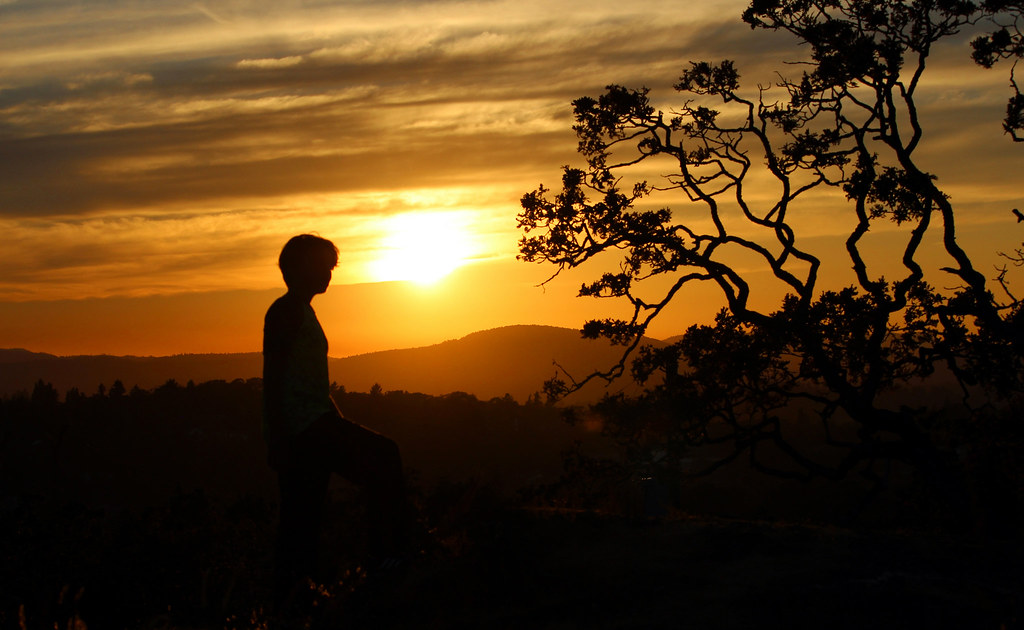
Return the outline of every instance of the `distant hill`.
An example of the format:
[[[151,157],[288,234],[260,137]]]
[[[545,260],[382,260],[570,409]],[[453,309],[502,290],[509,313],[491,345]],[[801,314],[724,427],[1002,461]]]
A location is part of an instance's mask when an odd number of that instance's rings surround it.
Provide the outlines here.
[[[550,326],[518,325],[474,333],[460,339],[425,347],[372,353],[331,360],[331,378],[352,391],[367,391],[377,382],[386,390],[402,390],[438,395],[460,390],[471,393],[482,399],[510,395],[521,401],[542,388],[543,382],[559,373],[555,361],[577,380],[598,369],[606,369],[615,363],[623,350],[606,342],[582,339],[578,330]],[[602,384],[593,383],[569,400],[577,402],[598,399],[606,391]],[[650,339],[651,344],[661,343]]]
[[[40,360],[58,358],[54,355],[43,353],[32,352],[25,349],[17,348],[15,349],[0,349],[0,363],[17,363],[34,360]]]
[[[376,383],[386,391],[401,390],[437,395],[461,390],[484,400],[509,394],[523,402],[557,372],[555,361],[578,379],[593,370],[610,366],[618,359],[621,349],[605,342],[582,339],[577,329],[522,324],[474,333],[462,338],[426,347],[385,351],[329,360],[331,378],[350,391],[367,391]],[[0,395],[9,395],[18,391],[30,391],[38,379],[51,383],[62,393],[73,387],[92,394],[101,383],[108,387],[119,378],[128,389],[134,386],[149,390],[173,378],[180,383],[255,377],[261,375],[262,359],[260,353],[218,354],[188,354],[160,357],[110,356],[106,355],[62,357],[20,349],[0,349]],[[595,382],[572,400],[579,402],[598,399],[605,390]]]

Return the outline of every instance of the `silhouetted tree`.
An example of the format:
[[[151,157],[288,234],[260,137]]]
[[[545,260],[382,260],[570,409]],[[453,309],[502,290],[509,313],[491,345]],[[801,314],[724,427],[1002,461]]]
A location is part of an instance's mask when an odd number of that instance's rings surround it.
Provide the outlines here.
[[[125,395],[127,390],[121,380],[117,378],[114,382],[109,390],[108,395],[111,399],[119,399]]]
[[[31,399],[33,405],[39,408],[46,409],[51,409],[56,407],[59,401],[60,395],[53,385],[40,379],[36,383],[33,388]]]
[[[68,406],[74,407],[78,407],[84,404],[88,397],[81,393],[81,391],[76,387],[72,387],[65,393],[65,401]]]
[[[575,127],[586,168],[564,168],[560,193],[542,187],[522,197],[520,259],[554,264],[559,272],[618,254],[619,269],[581,287],[579,295],[628,300],[631,318],[594,320],[583,326],[584,337],[604,337],[625,347],[621,362],[580,382],[555,379],[547,387],[555,396],[577,388],[590,379],[622,376],[633,351],[632,375],[641,382],[660,376],[639,407],[631,403],[605,412],[614,419],[609,430],[638,453],[679,454],[690,446],[724,441],[735,446],[725,462],[745,454],[758,469],[789,476],[841,478],[855,470],[868,474],[879,460],[905,460],[953,495],[952,466],[936,445],[953,446],[948,434],[967,435],[967,426],[1022,389],[1020,301],[996,297],[957,240],[954,207],[934,176],[917,161],[923,132],[916,98],[932,45],[991,13],[992,7],[952,0],[862,2],[854,0],[754,0],[742,16],[752,28],[786,31],[809,48],[806,70],[797,78],[781,77],[774,89],[761,86],[751,94],[740,90],[739,73],[732,61],[690,63],[674,88],[685,96],[677,109],[665,113],[651,104],[647,90],[612,85],[600,97],[574,100]],[[818,281],[822,258],[798,237],[810,204],[819,206],[829,189],[846,197],[850,230],[844,246],[857,283],[842,290],[824,290]],[[717,284],[727,305],[713,325],[691,327],[680,341],[662,349],[639,348],[649,325],[693,283]],[[889,402],[885,397],[913,379],[932,375],[937,369],[949,370],[962,388],[963,404],[952,432],[935,408]],[[842,454],[826,461],[806,454],[788,439],[784,419],[796,408],[820,418],[825,440]],[[902,226],[901,268],[876,269],[864,253],[865,235],[879,221]],[[960,286],[941,292],[928,285],[919,259],[926,233],[938,232],[948,265],[943,268]],[[751,298],[752,289],[763,289],[765,271],[786,296],[766,308]],[[670,164],[675,172],[657,183],[626,179],[641,168],[665,170]],[[674,194],[690,202],[677,212],[654,206],[657,196]],[[840,424],[853,421],[854,434],[838,437]],[[763,458],[764,445],[772,445],[773,458]]]
[[[1012,92],[1007,104],[1004,128],[1017,142],[1024,142],[1024,136],[1019,135],[1024,129],[1024,98],[1015,77],[1016,62],[1024,56],[1024,34],[1021,30],[1024,10],[1024,3],[1005,0],[986,0],[983,4],[984,9],[992,13],[995,29],[986,35],[976,38],[972,43],[974,50],[973,56],[976,62],[987,68],[991,68],[1000,59],[1014,59],[1010,74],[1010,85]]]

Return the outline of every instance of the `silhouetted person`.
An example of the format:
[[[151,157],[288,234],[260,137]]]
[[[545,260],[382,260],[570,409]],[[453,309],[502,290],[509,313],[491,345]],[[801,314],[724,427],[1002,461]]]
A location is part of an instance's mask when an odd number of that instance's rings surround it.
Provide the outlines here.
[[[363,487],[368,499],[369,541],[371,562],[392,564],[406,554],[406,503],[401,459],[395,442],[344,418],[330,396],[326,338],[310,302],[315,295],[326,292],[338,260],[338,250],[329,240],[307,234],[291,238],[280,252],[279,265],[288,290],[267,311],[264,328],[264,406],[263,429],[269,452],[268,462],[278,472],[280,492],[280,519],[275,564],[275,596],[279,604],[305,578],[317,579],[317,545],[330,474],[334,472]]]

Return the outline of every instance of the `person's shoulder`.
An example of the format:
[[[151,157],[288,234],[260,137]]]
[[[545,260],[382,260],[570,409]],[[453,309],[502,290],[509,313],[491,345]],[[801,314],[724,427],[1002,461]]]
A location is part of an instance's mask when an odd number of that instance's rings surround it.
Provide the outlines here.
[[[265,329],[280,330],[292,330],[297,328],[301,325],[303,318],[303,304],[289,295],[285,294],[277,299],[269,308],[266,314],[264,323]]]

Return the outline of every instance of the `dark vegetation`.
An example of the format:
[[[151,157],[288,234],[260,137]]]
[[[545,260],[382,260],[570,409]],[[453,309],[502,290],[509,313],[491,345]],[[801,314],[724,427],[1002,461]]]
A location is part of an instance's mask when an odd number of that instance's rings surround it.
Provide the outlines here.
[[[561,409],[500,398],[484,401],[463,393],[433,396],[374,388],[368,393],[333,391],[346,414],[395,437],[403,450],[422,527],[422,554],[403,575],[375,583],[362,568],[362,505],[356,489],[339,481],[332,489],[324,555],[337,577],[312,591],[316,605],[303,614],[281,617],[267,611],[270,553],[276,520],[276,489],[259,432],[261,381],[252,379],[128,389],[119,382],[88,395],[73,389],[62,395],[46,382],[0,401],[0,627],[57,628],[400,628],[643,627],[811,627],[996,627],[1020,618],[1015,598],[1021,586],[1019,538],[951,537],[923,517],[921,487],[911,475],[894,491],[857,510],[870,483],[802,483],[752,474],[741,461],[707,478],[668,488],[604,435],[596,417],[581,413],[568,425]],[[717,453],[694,451],[692,456],[713,462]]]
[[[262,604],[276,515],[276,479],[268,467],[260,430],[261,383],[260,379],[181,384],[171,381],[153,390],[125,389],[120,380],[89,395],[72,388],[64,396],[42,380],[29,392],[0,399],[0,535],[4,559],[0,567],[0,627],[15,627],[22,605],[30,627],[62,626],[75,614],[96,627],[137,627],[161,614],[180,623],[221,622],[227,612],[248,615]],[[507,397],[483,402],[463,392],[437,397],[398,391],[384,392],[378,386],[369,393],[332,392],[340,407],[351,417],[397,439],[425,518],[450,528],[438,534],[438,543],[460,548],[463,523],[452,523],[466,501],[510,498],[531,485],[554,482],[560,474],[560,452],[583,433],[559,421],[559,411],[540,405],[522,405]],[[339,567],[360,553],[358,502],[354,488],[339,483],[334,489],[334,558]]]

